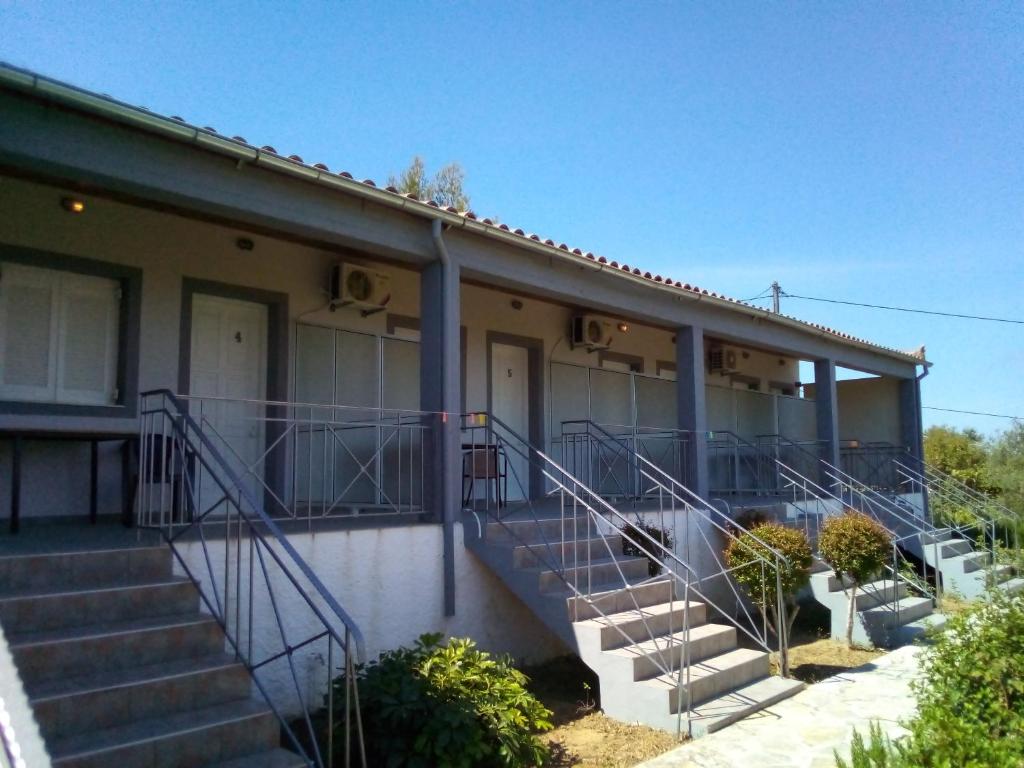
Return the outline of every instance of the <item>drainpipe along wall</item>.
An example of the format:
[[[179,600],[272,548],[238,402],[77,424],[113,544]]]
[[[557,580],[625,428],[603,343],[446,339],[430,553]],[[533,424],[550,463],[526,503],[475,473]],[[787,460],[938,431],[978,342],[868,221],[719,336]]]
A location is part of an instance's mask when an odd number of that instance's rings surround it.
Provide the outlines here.
[[[434,493],[443,533],[444,612],[447,617],[455,614],[455,559],[454,529],[457,505],[462,498],[458,488],[460,405],[460,348],[459,327],[460,319],[459,266],[450,257],[443,236],[443,223],[439,218],[431,221],[431,234],[438,261],[423,271],[421,306],[423,339],[424,345],[421,358],[421,379],[428,384],[423,391],[423,409],[441,412],[439,446],[433,467],[433,482],[440,485]]]

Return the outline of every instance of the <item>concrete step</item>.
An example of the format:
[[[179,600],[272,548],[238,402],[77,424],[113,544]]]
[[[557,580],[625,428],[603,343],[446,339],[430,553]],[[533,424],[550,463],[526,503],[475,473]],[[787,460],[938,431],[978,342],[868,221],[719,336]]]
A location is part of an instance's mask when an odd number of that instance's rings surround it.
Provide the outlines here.
[[[20,632],[44,631],[91,623],[99,616],[111,622],[129,619],[183,614],[198,611],[199,597],[194,585],[187,579],[177,578],[117,585],[40,592],[34,589],[20,594],[9,593],[0,598],[0,624]]]
[[[988,553],[983,551],[974,551],[964,554],[956,555],[946,558],[941,561],[939,566],[940,570],[944,570],[951,569],[955,572],[970,573],[977,571],[988,565],[989,557]]]
[[[911,623],[931,614],[934,608],[931,598],[923,597],[905,597],[897,602],[897,611],[891,604],[870,608],[859,612],[869,631],[874,628],[890,629]]]
[[[910,593],[906,582],[882,579],[862,585],[857,589],[856,600],[856,610],[860,611],[886,603],[892,602],[897,595],[901,598],[905,597]],[[829,592],[842,592],[844,583],[848,592],[853,582],[845,576],[841,581],[834,571],[830,571],[811,575],[816,579],[827,579]]]
[[[219,625],[209,615],[190,613],[177,616],[156,617],[28,633],[13,632],[8,634],[10,649],[23,681],[30,688],[38,683],[61,678],[95,674],[119,669],[129,662],[133,665],[146,665],[193,657],[202,657],[224,652],[225,641]]]
[[[698,704],[692,708],[689,719],[690,735],[694,738],[717,731],[743,718],[773,705],[803,690],[806,686],[802,681],[775,676],[770,676],[755,681]]]
[[[605,651],[610,657],[630,661],[632,665],[632,679],[636,681],[658,676],[669,670],[677,670],[685,659],[685,654],[688,649],[691,665],[721,655],[736,648],[736,627],[717,624],[703,624],[691,628],[688,634],[682,631]]]
[[[513,546],[513,567],[526,568],[550,565],[555,562],[571,565],[575,562],[585,562],[589,556],[590,560],[606,558],[613,556],[622,556],[622,536],[597,537],[575,542],[538,544]]]
[[[1010,594],[1016,594],[1024,590],[1024,578],[1019,577],[1016,577],[1003,581],[999,584],[999,588]]]
[[[300,756],[287,750],[279,748],[265,752],[210,764],[203,768],[305,768],[309,764]]]
[[[566,595],[567,616],[570,621],[578,621],[625,612],[639,607],[643,608],[671,601],[674,595],[673,582],[667,578],[655,578],[657,579],[624,588],[620,586],[603,589],[598,588],[587,598]]]
[[[541,570],[538,575],[538,586],[541,593],[556,592],[565,589],[566,581],[584,594],[593,594],[597,585],[615,584],[626,585],[649,575],[649,565],[647,559],[621,556],[617,558],[608,558],[592,561],[589,565],[581,564],[575,567],[567,567],[561,573],[549,570]]]
[[[520,545],[562,541],[563,537],[576,540],[593,538],[598,535],[598,522],[590,515],[574,516],[564,518],[556,517],[537,519],[530,518],[506,520],[500,522],[490,521],[485,525],[485,538],[488,543]],[[613,534],[610,523],[600,522],[602,532]]]
[[[686,613],[689,612],[690,627],[695,627],[705,623],[707,610],[704,603],[692,601],[687,605],[680,601],[674,601],[641,608],[636,608],[602,617],[597,617],[578,622],[581,628],[596,627],[600,634],[600,650],[609,650],[645,640],[652,636],[671,634],[683,627]]]
[[[973,552],[974,548],[971,542],[965,539],[955,538],[943,542],[939,545],[940,557],[944,559]]]
[[[689,683],[686,682],[686,671],[683,672],[683,683],[680,687],[676,675],[661,675],[640,681],[640,685],[664,692],[669,713],[677,713],[681,704],[685,711],[687,690],[694,704],[707,701],[727,692],[769,675],[769,657],[766,652],[749,649],[737,648],[689,666]]]
[[[42,734],[47,741],[89,731],[113,727],[133,720],[167,715],[245,698],[250,694],[251,679],[244,666],[225,653],[212,656],[161,662],[153,665],[128,667],[95,675],[63,678],[39,684],[29,690],[30,701]]]
[[[0,555],[0,594],[15,595],[20,593],[57,591],[62,588],[75,589],[122,585],[127,583],[165,581],[172,578],[172,557],[168,547],[155,546],[26,555]]]
[[[54,740],[48,745],[56,768],[133,768],[145,766],[159,766],[163,768],[189,768],[266,752],[278,748],[279,724],[269,708],[249,698],[163,717],[147,718],[123,725]]]

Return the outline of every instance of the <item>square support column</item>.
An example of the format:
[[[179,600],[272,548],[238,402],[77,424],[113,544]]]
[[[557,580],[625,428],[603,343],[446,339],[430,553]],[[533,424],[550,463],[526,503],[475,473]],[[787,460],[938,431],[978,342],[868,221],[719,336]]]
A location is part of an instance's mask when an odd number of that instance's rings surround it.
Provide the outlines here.
[[[821,359],[814,362],[817,435],[818,440],[824,443],[824,452],[821,457],[839,469],[840,462],[838,416],[838,405],[835,361],[828,359]]]
[[[923,422],[921,413],[920,384],[918,378],[900,379],[899,386],[899,404],[901,444],[906,447],[914,458],[923,459]]]
[[[677,413],[678,428],[689,433],[690,441],[686,456],[685,476],[683,480],[693,492],[707,500],[710,493],[707,454],[707,420],[705,382],[705,360],[703,328],[694,326],[679,327],[676,333]]]
[[[446,616],[455,615],[455,569],[454,528],[461,500],[461,456],[460,437],[461,395],[460,290],[460,266],[453,261],[446,269],[439,261],[430,265],[421,272],[421,327],[420,400],[422,409],[439,414],[434,419],[433,445],[424,445],[427,475],[424,490],[424,498],[442,525],[443,535],[444,611]]]

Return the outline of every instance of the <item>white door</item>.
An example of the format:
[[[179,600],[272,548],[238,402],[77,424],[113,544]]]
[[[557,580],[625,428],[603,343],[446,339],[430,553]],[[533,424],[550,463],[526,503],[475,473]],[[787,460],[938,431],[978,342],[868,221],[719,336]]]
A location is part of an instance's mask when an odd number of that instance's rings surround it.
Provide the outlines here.
[[[263,503],[264,406],[266,374],[266,342],[268,329],[267,308],[262,304],[197,294],[193,296],[190,369],[190,396],[204,398],[189,407],[194,418],[203,419],[202,427],[217,449],[239,476],[246,480],[256,502]],[[220,490],[213,478],[207,477],[201,484],[200,506],[204,510],[220,497]]]
[[[491,405],[493,414],[524,440],[529,440],[530,407],[529,392],[528,349],[521,347],[493,342],[491,349]],[[508,453],[508,478],[507,493],[510,500],[526,498],[529,491],[529,461],[523,456],[511,449]]]

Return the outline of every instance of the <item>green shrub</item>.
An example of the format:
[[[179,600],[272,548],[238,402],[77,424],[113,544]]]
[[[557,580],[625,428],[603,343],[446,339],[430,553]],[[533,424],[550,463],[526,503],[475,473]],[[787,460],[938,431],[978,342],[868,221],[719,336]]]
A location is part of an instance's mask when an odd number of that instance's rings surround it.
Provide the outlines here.
[[[867,515],[849,509],[844,514],[830,518],[822,525],[819,537],[819,551],[823,560],[829,564],[840,578],[847,577],[853,584],[848,592],[849,606],[847,621],[847,644],[851,647],[857,588],[875,577],[892,556],[892,540],[887,530]]]
[[[753,527],[750,531],[740,531],[737,538],[731,539],[724,553],[726,562],[735,580],[743,586],[766,618],[771,629],[778,636],[780,627],[784,628],[788,637],[799,609],[795,594],[808,583],[813,556],[809,542],[803,532],[777,523],[763,523]],[[765,562],[775,563],[776,559],[769,547],[786,558],[786,563],[779,563],[780,571],[777,578],[775,568],[765,566]],[[783,676],[789,675],[788,655],[784,647],[781,662]],[[784,616],[778,616],[778,593],[781,582]]]
[[[508,658],[496,658],[477,649],[472,639],[452,638],[442,646],[440,633],[422,635],[413,647],[383,652],[377,660],[357,669],[361,714],[370,765],[392,768],[475,768],[498,766],[512,768],[542,765],[548,754],[548,747],[534,734],[551,728],[550,713],[526,688],[527,678],[512,666]],[[344,702],[344,677],[335,679],[335,702]],[[344,729],[344,717],[337,717],[338,727]]]
[[[921,655],[921,678],[912,685],[917,701],[917,716],[907,725],[910,735],[903,743],[885,745],[887,762],[862,762],[880,748],[873,737],[872,744],[856,746],[852,766],[884,766],[888,768],[915,768],[922,766],[969,768],[1019,768],[1024,762],[1024,595],[1009,596],[998,590],[991,590],[985,603],[977,603],[968,610],[949,619],[946,631],[937,635],[932,646],[924,649]],[[848,764],[837,760],[838,767],[845,768]]]
[[[642,518],[638,518],[632,522],[628,522],[621,527],[622,537],[622,551],[624,555],[636,557],[646,556],[648,560],[649,576],[657,576],[661,571],[662,567],[660,561],[664,556],[665,550],[672,551],[673,541],[669,530],[647,521]],[[661,546],[660,547],[650,541],[651,538]]]

